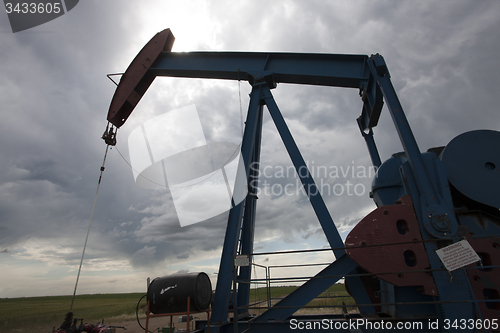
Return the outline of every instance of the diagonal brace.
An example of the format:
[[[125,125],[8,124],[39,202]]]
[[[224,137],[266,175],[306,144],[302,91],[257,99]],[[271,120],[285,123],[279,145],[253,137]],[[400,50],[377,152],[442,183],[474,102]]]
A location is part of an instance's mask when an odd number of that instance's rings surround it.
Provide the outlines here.
[[[263,90],[265,103],[283,141],[294,166],[317,217],[322,227],[331,248],[332,248],[336,258],[340,257],[345,253],[344,244],[329,212],[323,200],[319,190],[315,183],[313,178],[299,150],[271,93],[269,88]]]
[[[309,280],[297,289],[261,315],[254,319],[255,322],[262,322],[272,320],[281,321],[285,320],[294,313],[311,301],[318,295],[342,278],[347,275],[357,267],[356,263],[346,255],[343,255],[320,272],[313,278]]]

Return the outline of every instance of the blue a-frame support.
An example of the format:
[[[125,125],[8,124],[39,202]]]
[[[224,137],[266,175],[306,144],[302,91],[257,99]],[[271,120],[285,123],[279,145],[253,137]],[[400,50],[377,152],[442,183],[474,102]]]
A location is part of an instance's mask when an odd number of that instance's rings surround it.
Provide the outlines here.
[[[309,170],[270,91],[273,86],[270,78],[263,77],[261,81],[254,81],[250,97],[250,102],[242,145],[242,155],[248,184],[256,184],[258,172],[262,126],[263,105],[266,105],[277,128],[316,215],[337,260],[319,273],[316,278],[309,281],[286,298],[257,318],[255,322],[272,320],[284,320],[309,302],[326,289],[355,269],[357,265],[345,254],[344,244]],[[232,209],[229,215],[218,277],[211,321],[213,325],[221,325],[227,320],[231,293],[231,287],[235,284],[233,279],[237,276],[239,281],[237,292],[237,302],[236,306],[240,306],[239,313],[245,315],[244,307],[248,305],[251,271],[250,266],[243,266],[239,268],[239,275],[234,263],[236,255],[252,255],[253,247],[253,232],[255,217],[256,194],[254,186],[249,186],[249,193],[246,200]],[[364,304],[371,303],[363,287],[355,290]],[[367,315],[375,313],[373,307],[366,306],[362,308]],[[239,242],[241,246],[241,251],[237,252]]]
[[[358,303],[367,305],[358,307],[365,316],[376,313],[374,307],[369,305],[371,301],[356,272],[357,265],[345,253],[344,244],[318,189],[273,97],[271,91],[276,85],[276,73],[249,73],[252,90],[245,131],[242,146],[242,152],[248,183],[256,184],[255,162],[259,162],[263,105],[266,105],[281,137],[336,259],[333,263],[267,311],[251,321],[255,324],[271,321],[284,321],[326,289],[343,277],[351,275],[350,282],[353,287],[351,291]],[[357,119],[362,135],[365,139],[374,165],[379,166],[381,162],[373,137],[372,127],[376,122],[382,107],[382,95],[388,102],[388,107],[410,164],[412,174],[417,185],[414,192],[421,193],[417,201],[423,208],[419,215],[423,229],[429,229],[427,238],[432,238],[436,233],[431,220],[433,216],[447,217],[450,228],[448,239],[456,233],[456,222],[446,199],[437,191],[424,163],[418,147],[391,82],[389,74],[382,57],[376,55],[366,59],[365,65],[370,69],[368,79],[361,90],[364,103],[361,116]],[[212,320],[213,329],[217,330],[217,325],[223,325],[227,320],[232,285],[236,285],[234,279],[238,278],[237,303],[232,306],[240,307],[238,313],[245,317],[245,306],[248,306],[251,269],[247,267],[241,268],[238,275],[234,261],[237,254],[245,254],[251,257],[253,245],[253,232],[255,216],[255,194],[250,186],[247,201],[232,209],[228,223],[221,261],[213,309]],[[465,274],[459,272],[454,281],[450,282],[446,272],[435,272],[435,281],[438,289],[446,292],[447,301],[437,304],[437,311],[445,314],[445,318],[461,319],[473,316],[472,298]],[[431,268],[439,268],[439,260],[435,259],[431,261]],[[434,244],[429,244],[426,249],[431,253],[437,249]],[[447,302],[464,301],[464,295],[470,303],[457,304]],[[251,208],[242,214],[245,204],[250,204]],[[241,251],[237,252],[239,241],[242,245]]]

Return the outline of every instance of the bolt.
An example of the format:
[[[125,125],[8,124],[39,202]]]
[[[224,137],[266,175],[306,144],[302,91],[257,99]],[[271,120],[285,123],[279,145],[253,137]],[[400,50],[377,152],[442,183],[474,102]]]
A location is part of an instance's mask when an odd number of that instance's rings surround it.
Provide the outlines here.
[[[451,221],[444,215],[436,215],[431,218],[431,225],[436,229],[439,231],[443,232],[449,230],[451,225]]]

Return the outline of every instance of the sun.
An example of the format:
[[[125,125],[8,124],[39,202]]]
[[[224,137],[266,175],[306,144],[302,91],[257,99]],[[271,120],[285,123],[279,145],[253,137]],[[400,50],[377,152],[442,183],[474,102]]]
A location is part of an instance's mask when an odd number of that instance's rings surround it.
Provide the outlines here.
[[[217,26],[211,18],[208,5],[206,1],[181,1],[175,2],[157,1],[140,11],[142,26],[140,34],[147,41],[158,32],[170,27],[176,39],[172,51],[175,52],[182,52],[215,49]]]

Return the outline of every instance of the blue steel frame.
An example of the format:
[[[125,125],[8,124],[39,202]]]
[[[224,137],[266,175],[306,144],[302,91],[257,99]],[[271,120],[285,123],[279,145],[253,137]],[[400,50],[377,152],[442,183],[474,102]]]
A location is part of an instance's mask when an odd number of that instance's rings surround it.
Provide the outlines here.
[[[150,82],[157,76],[246,80],[253,86],[241,150],[247,179],[255,184],[259,172],[251,167],[260,161],[263,108],[266,105],[295,167],[335,256],[335,261],[276,305],[250,322],[263,331],[271,321],[284,322],[297,310],[306,304],[342,277],[355,273],[357,264],[345,254],[344,246],[337,229],[276,103],[271,93],[278,83],[288,83],[342,87],[359,89],[363,103],[361,115],[357,120],[362,135],[366,142],[373,164],[378,167],[381,162],[373,137],[372,128],[376,126],[385,100],[405,152],[409,164],[403,167],[403,173],[408,179],[417,216],[432,269],[439,269],[441,264],[435,253],[437,246],[435,242],[425,242],[429,240],[458,241],[457,224],[447,186],[442,180],[447,178],[441,161],[437,160],[431,166],[424,161],[390,79],[390,75],[382,56],[322,54],[225,52],[199,52],[181,53],[161,52],[144,76]],[[257,197],[250,186],[247,198],[231,209],[225,235],[211,320],[211,331],[228,331],[227,317],[231,299],[231,286],[238,280],[236,300],[240,318],[246,317],[244,308],[249,302],[251,267],[236,267],[234,262],[236,254],[252,255],[256,203]],[[447,271],[432,272],[439,295],[436,299],[436,312],[441,319],[474,319],[474,297],[466,274],[462,271],[454,272],[452,282]],[[361,304],[360,311],[364,316],[376,312],[358,276],[353,275],[354,298]],[[120,127],[128,116],[115,125]],[[143,92],[136,98],[135,103],[142,97]]]

